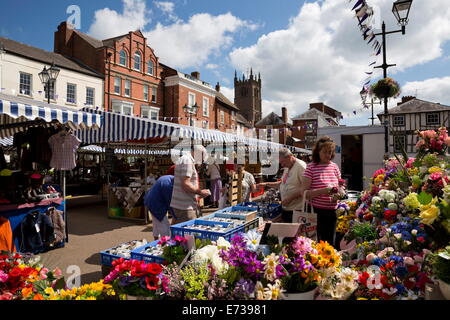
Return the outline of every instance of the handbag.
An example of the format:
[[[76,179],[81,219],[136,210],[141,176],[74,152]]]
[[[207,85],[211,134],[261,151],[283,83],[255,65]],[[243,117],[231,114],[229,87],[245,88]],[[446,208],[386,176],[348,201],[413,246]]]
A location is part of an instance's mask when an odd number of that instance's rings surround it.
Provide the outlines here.
[[[300,231],[300,235],[311,239],[317,242],[317,215],[314,211],[314,209],[310,201],[306,200],[306,190],[303,195],[303,198],[301,210],[294,210],[293,215],[292,223],[299,223],[301,226]]]

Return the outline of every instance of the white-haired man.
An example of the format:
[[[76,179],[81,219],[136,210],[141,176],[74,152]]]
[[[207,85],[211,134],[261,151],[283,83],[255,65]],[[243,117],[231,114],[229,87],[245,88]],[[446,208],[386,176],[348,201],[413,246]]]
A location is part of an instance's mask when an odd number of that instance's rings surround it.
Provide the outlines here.
[[[175,219],[173,219],[172,224],[176,224],[194,219],[196,218],[197,202],[196,195],[204,198],[210,195],[210,191],[206,189],[202,190],[199,188],[198,173],[195,166],[207,161],[208,157],[206,149],[200,145],[195,145],[193,151],[186,154],[179,158],[176,164],[174,177],[174,187],[170,205],[174,212]]]

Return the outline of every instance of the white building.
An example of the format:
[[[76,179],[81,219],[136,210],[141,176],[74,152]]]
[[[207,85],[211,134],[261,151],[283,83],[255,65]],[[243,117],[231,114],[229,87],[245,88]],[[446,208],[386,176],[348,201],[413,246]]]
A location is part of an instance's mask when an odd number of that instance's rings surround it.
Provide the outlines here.
[[[337,149],[336,155],[333,161],[339,166],[343,178],[349,181],[348,189],[360,191],[367,188],[369,184],[370,180],[364,180],[363,177],[370,179],[375,171],[383,167],[384,153],[384,126],[340,126],[338,127],[326,127],[318,128],[318,136],[329,136],[336,143]]]
[[[0,91],[1,93],[21,98],[30,99],[30,103],[34,102],[39,103],[44,103],[48,100],[44,86],[41,82],[39,74],[45,67],[49,68],[54,63],[56,67],[60,69],[59,75],[55,82],[50,85],[50,92],[51,104],[56,104],[62,106],[75,107],[82,108],[87,106],[103,108],[104,104],[104,79],[102,75],[80,63],[58,54],[33,47],[8,39],[0,37]]]

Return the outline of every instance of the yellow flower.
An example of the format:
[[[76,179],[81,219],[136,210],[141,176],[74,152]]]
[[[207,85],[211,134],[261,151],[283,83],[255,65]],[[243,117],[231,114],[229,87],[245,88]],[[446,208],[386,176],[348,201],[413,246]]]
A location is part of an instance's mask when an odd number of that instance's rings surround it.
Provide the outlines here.
[[[425,224],[430,225],[437,219],[440,213],[440,212],[439,208],[434,205],[433,205],[422,206],[424,207],[429,207],[424,210],[420,212],[420,214],[421,222]]]
[[[53,289],[54,288],[48,287],[50,288],[47,288],[43,291],[47,294],[50,295],[54,295],[55,293]]]
[[[411,193],[403,199],[403,204],[409,208],[411,209],[415,209],[419,208],[421,204],[420,203],[418,200],[418,194],[416,193]]]
[[[379,184],[380,184],[384,183],[385,175],[383,174],[378,175],[374,180],[374,183],[378,185]]]
[[[440,172],[443,170],[439,167],[433,167],[429,168],[428,172],[431,174],[438,172]]]

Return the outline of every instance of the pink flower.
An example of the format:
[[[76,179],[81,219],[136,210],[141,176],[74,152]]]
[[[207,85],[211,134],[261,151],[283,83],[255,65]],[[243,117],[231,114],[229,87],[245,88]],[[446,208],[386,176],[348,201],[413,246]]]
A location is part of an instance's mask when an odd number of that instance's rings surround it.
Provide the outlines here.
[[[107,283],[114,281],[118,276],[119,272],[119,271],[115,269],[114,269],[105,277],[104,282]]]
[[[371,253],[367,255],[366,259],[369,263],[370,262],[374,259],[378,257],[373,253]]]
[[[170,237],[168,236],[165,236],[161,237],[161,238],[158,243],[159,245],[163,245],[170,240]]]
[[[444,141],[445,145],[450,146],[450,137],[448,137],[444,139]]]
[[[413,164],[415,160],[415,158],[412,158],[408,159],[408,160],[405,166],[407,168],[413,168]]]
[[[174,239],[176,242],[183,243],[187,242],[187,239],[183,237],[177,235]]]
[[[0,282],[5,282],[7,281],[9,276],[7,276],[9,275],[0,270]]]
[[[431,180],[436,181],[441,179],[442,177],[442,172],[436,172],[432,174],[431,174],[429,178]]]
[[[380,169],[374,172],[376,173],[373,174],[373,178],[377,178],[376,177],[385,173],[385,170],[384,169]]]
[[[9,292],[5,292],[4,294],[0,295],[0,300],[13,300],[13,294]]]
[[[404,263],[407,265],[414,265],[414,259],[413,259],[410,257],[405,257],[404,259]]]
[[[425,141],[423,140],[419,140],[416,145],[417,150],[418,149],[424,146],[425,145]]]
[[[56,268],[53,272],[53,274],[57,277],[63,276],[62,275],[62,271],[58,268]]]

